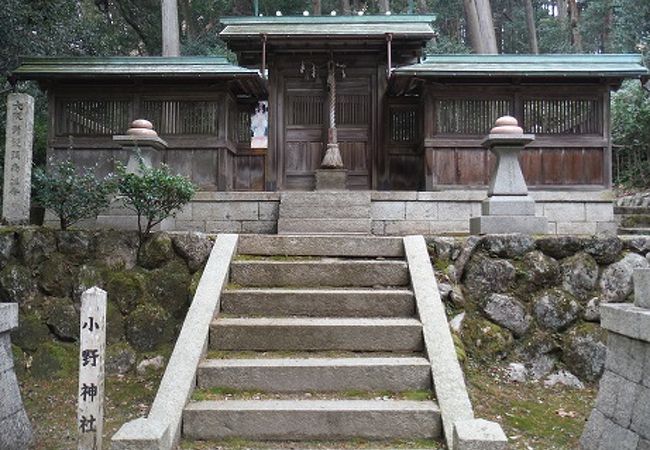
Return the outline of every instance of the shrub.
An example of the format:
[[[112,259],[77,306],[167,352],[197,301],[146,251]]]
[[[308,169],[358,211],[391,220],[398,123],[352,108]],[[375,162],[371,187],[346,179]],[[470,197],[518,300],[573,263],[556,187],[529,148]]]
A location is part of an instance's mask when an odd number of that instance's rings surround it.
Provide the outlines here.
[[[109,197],[113,191],[114,187],[110,176],[103,179],[97,179],[89,168],[79,172],[71,161],[67,160],[60,162],[50,161],[47,168],[36,168],[33,176],[34,198],[37,203],[56,214],[59,219],[61,229],[65,230],[72,225],[83,219],[96,217],[100,211],[109,206],[110,201]]]
[[[118,194],[124,206],[137,214],[138,236],[139,236],[138,257],[143,244],[148,238],[152,229],[167,218],[175,216],[177,210],[190,201],[196,190],[192,182],[183,176],[171,174],[169,167],[163,164],[160,168],[147,167],[140,158],[139,167],[139,173],[127,173],[125,165],[117,164],[117,186]]]

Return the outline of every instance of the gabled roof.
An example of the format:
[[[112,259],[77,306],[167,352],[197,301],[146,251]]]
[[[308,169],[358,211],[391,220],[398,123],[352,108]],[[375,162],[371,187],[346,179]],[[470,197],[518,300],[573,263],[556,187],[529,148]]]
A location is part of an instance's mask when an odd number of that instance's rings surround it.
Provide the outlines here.
[[[254,93],[264,93],[266,89],[262,78],[257,70],[246,68],[232,64],[222,57],[29,57],[23,59],[21,65],[12,72],[11,76],[18,80],[77,80],[81,79],[92,80],[137,79],[173,80],[180,79],[219,80],[237,80],[248,85],[248,90]]]
[[[225,25],[225,29],[219,35],[227,41],[251,38],[258,38],[264,33],[269,39],[276,38],[323,38],[346,39],[379,38],[383,40],[387,34],[392,34],[394,38],[402,38],[418,40],[428,40],[434,38],[434,32],[431,24],[435,20],[435,16],[429,15],[343,15],[339,16],[312,16],[230,17],[222,18],[221,22]]]
[[[392,75],[397,77],[410,76],[416,76],[421,78],[464,77],[551,77],[566,78],[570,77],[583,78],[638,78],[647,77],[650,73],[642,63],[641,55],[629,54],[565,54],[519,55],[510,54],[494,55],[470,55],[429,55],[424,62],[397,68],[392,71]]]

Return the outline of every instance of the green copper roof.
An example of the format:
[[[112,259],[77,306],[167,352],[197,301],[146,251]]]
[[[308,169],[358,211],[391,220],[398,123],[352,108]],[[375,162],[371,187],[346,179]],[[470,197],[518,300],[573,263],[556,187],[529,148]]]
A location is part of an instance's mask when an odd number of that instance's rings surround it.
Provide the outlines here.
[[[442,77],[558,77],[609,77],[614,78],[637,77],[647,77],[650,73],[647,68],[643,65],[641,56],[632,54],[546,54],[544,55],[431,55],[422,63],[397,68],[392,71],[394,76],[416,76],[425,78]]]
[[[240,39],[265,34],[270,38],[276,37],[283,38],[301,37],[306,38],[312,37],[319,38],[329,37],[340,38],[379,38],[384,39],[386,34],[391,34],[395,37],[422,39],[430,39],[434,37],[432,23],[436,17],[431,15],[369,15],[327,16],[294,16],[230,17],[222,18],[221,22],[227,27],[219,34],[225,39]]]
[[[241,77],[260,77],[258,71],[231,64],[224,57],[32,57],[24,58],[22,64],[11,73],[18,79],[88,78],[113,78],[117,77],[140,78],[218,78]]]

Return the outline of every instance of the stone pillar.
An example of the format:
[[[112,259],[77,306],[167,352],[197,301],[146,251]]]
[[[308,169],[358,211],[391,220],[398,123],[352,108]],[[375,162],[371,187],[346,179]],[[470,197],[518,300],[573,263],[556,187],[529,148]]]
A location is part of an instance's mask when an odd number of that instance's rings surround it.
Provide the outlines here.
[[[535,217],[535,202],[528,194],[527,186],[518,159],[520,151],[528,144],[534,141],[534,135],[524,134],[523,129],[519,127],[516,118],[505,116],[498,119],[495,126],[482,144],[496,156],[496,169],[492,176],[488,191],[488,198],[482,202],[482,216],[470,218],[470,234],[495,234],[512,233],[543,234],[547,233],[548,225],[546,217]]]
[[[634,304],[601,304],[601,326],[608,330],[607,356],[605,366],[605,371],[601,379],[597,400],[583,433],[581,443],[583,450],[641,450],[650,449],[650,269],[635,269],[634,274],[635,298]]]
[[[4,166],[3,208],[2,215],[4,222],[11,225],[29,223],[31,187],[31,179],[34,115],[34,98],[27,94],[12,93],[8,95],[7,105],[6,138]]]
[[[0,448],[7,450],[22,450],[27,448],[32,438],[32,431],[30,423],[24,409],[14,368],[10,337],[10,331],[18,326],[18,303],[0,303],[0,419]]]
[[[139,119],[132,122],[130,127],[127,131],[126,135],[113,135],[113,141],[118,142],[123,148],[129,152],[129,158],[127,164],[127,173],[139,173],[139,163],[141,157],[145,166],[150,168],[159,166],[163,160],[162,153],[167,147],[167,143],[157,135],[150,120]]]

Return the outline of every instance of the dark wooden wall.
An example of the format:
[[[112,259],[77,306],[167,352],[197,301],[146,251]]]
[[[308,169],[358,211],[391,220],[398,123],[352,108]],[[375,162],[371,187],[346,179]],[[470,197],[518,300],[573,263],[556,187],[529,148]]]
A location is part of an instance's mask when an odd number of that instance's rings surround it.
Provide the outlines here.
[[[611,181],[609,123],[609,86],[601,84],[560,85],[550,82],[544,84],[491,86],[481,85],[439,84],[426,86],[423,93],[424,123],[425,177],[427,190],[456,186],[472,187],[488,185],[494,162],[491,153],[480,145],[499,116],[506,114],[515,116],[526,133],[535,134],[536,140],[523,151],[520,159],[525,178],[530,187],[610,186]]]

